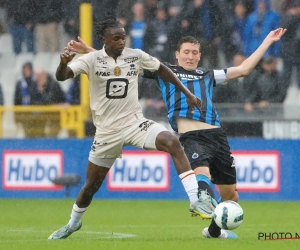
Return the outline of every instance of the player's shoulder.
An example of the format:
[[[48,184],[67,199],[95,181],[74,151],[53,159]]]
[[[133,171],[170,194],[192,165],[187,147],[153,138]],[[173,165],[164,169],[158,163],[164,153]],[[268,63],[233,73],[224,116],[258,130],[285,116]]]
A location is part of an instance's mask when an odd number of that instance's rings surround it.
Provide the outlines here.
[[[142,56],[143,51],[140,49],[136,49],[125,47],[122,54],[124,57],[133,56],[138,56],[138,57]]]
[[[100,49],[102,50],[97,50],[90,52],[87,54],[85,55],[89,55],[93,57],[97,57],[102,58],[107,57],[107,55],[104,49]]]
[[[177,65],[169,63],[170,62],[161,62],[162,64],[169,68],[174,72],[176,72],[180,71],[180,69],[181,67]]]
[[[164,64],[166,66],[170,68],[174,68],[179,67],[177,65],[169,63],[170,62],[162,62],[162,64]]]
[[[101,54],[100,50],[96,50],[98,51],[93,51],[85,54],[83,55],[79,55],[77,58],[77,55],[75,59],[77,60],[77,59],[81,60],[85,60],[89,61],[95,58],[105,57]]]

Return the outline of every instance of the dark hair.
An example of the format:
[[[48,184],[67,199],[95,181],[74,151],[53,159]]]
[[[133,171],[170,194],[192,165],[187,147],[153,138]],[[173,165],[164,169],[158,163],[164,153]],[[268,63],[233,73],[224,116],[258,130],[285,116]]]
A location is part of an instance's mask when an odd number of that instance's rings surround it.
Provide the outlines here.
[[[263,63],[267,64],[271,64],[275,62],[276,60],[276,58],[272,56],[268,55],[269,56],[264,57],[262,60]]]
[[[24,69],[26,67],[30,68],[32,71],[33,67],[33,66],[31,62],[26,62],[24,63],[22,68]]]
[[[187,36],[182,38],[181,38],[177,45],[177,49],[175,49],[179,52],[183,43],[188,43],[199,44],[199,52],[201,47],[200,48],[200,44],[199,42],[195,37],[191,36]]]
[[[119,21],[117,21],[115,17],[111,16],[107,17],[107,18],[100,22],[95,25],[95,30],[97,35],[101,40],[105,34],[106,31],[110,28],[123,28],[123,27]]]

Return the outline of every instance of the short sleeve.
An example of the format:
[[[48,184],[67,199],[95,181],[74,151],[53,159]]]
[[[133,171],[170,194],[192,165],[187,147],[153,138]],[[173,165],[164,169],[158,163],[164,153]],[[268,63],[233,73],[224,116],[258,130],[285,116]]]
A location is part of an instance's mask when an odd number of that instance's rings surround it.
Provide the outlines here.
[[[140,49],[141,57],[141,66],[142,68],[150,71],[153,72],[158,70],[160,66],[160,61],[154,57],[153,57],[146,53],[141,50]]]
[[[93,53],[89,53],[85,55],[78,58],[73,61],[71,61],[68,65],[69,68],[73,71],[74,77],[75,78],[76,76],[80,74],[84,74],[88,75],[89,71],[92,66],[93,58]]]
[[[142,77],[144,78],[153,79],[157,79],[158,75],[156,71],[154,72],[152,72],[148,70],[143,69],[142,73]]]

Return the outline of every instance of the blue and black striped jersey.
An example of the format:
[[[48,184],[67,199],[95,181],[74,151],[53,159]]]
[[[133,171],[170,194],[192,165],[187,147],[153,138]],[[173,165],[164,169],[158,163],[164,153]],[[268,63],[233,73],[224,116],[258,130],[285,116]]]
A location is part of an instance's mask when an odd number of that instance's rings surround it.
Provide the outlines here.
[[[219,116],[212,102],[213,88],[216,84],[215,74],[218,74],[218,83],[226,81],[226,69],[221,71],[219,70],[209,70],[198,68],[193,71],[187,71],[182,67],[164,63],[168,67],[169,67],[185,86],[196,96],[202,101],[202,106],[201,113],[196,107],[193,114],[190,112],[186,101],[186,96],[178,89],[172,83],[164,81],[157,73],[144,70],[143,77],[155,79],[159,86],[166,107],[168,111],[168,116],[169,122],[174,131],[178,131],[176,119],[179,117],[187,118],[213,125],[220,126]]]

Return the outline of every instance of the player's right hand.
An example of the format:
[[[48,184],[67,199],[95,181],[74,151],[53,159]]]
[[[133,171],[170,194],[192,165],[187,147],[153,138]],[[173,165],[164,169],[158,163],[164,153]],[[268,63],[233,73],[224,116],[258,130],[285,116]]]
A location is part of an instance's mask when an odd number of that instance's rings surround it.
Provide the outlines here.
[[[75,57],[76,53],[71,52],[67,51],[63,52],[65,53],[60,54],[60,62],[63,64],[67,64]]]
[[[271,31],[265,39],[265,40],[270,41],[273,43],[279,41],[282,36],[284,35],[287,30],[287,29],[282,28],[278,28],[276,29]]]
[[[190,111],[192,112],[190,113],[194,113],[194,107],[196,107],[200,112],[201,114],[201,109],[202,103],[200,99],[195,96],[196,95],[191,94],[191,95],[186,96],[186,100]]]

